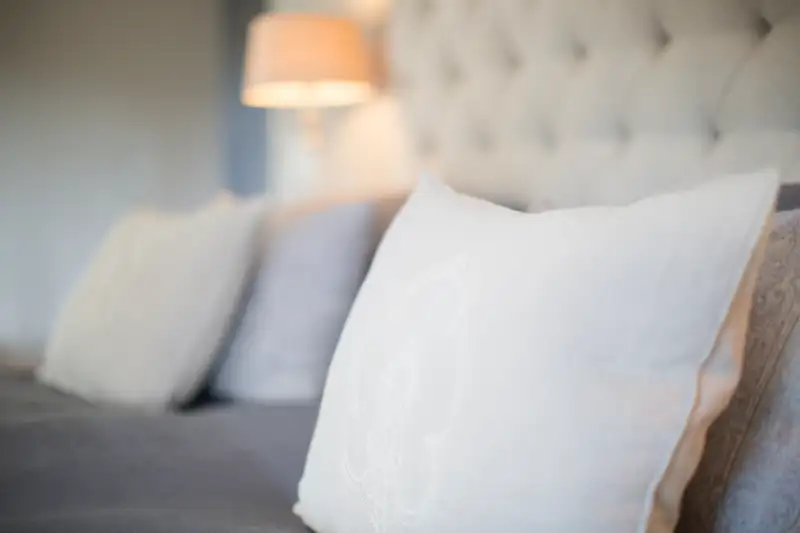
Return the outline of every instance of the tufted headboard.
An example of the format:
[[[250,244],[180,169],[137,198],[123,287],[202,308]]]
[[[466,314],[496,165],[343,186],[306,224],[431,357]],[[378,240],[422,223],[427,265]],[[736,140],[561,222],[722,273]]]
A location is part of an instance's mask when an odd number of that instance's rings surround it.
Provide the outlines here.
[[[393,88],[400,97],[420,166],[434,170],[461,190],[506,203],[531,205],[534,210],[597,203],[623,203],[660,190],[674,188],[722,171],[778,167],[785,182],[800,182],[800,0],[395,0],[390,32],[389,65]]]

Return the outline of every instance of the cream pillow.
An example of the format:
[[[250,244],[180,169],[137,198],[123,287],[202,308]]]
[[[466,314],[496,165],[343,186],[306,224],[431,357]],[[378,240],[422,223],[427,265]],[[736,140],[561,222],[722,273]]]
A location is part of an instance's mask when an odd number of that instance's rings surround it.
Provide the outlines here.
[[[597,533],[669,532],[675,524],[681,494],[698,461],[708,425],[726,405],[739,378],[744,334],[755,274],[761,260],[758,243],[771,213],[778,181],[773,172],[729,177],[683,192],[654,197],[623,208],[593,207],[525,215],[460,195],[436,182],[422,181],[390,228],[354,305],[332,363],[295,510],[318,533],[410,532]]]
[[[160,409],[187,401],[196,390],[210,367],[236,306],[249,269],[256,255],[256,242],[264,208],[260,203],[228,204],[217,203],[189,214],[167,214],[152,212],[139,212],[126,216],[110,231],[80,282],[76,285],[57,319],[38,378],[46,384],[93,401],[122,404],[152,409]]]

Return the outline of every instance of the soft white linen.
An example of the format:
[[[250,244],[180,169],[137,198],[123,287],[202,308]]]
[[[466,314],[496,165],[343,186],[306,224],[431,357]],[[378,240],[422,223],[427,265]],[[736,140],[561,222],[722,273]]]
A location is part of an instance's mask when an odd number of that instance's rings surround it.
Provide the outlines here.
[[[757,245],[771,211],[779,180],[773,172],[729,177],[688,191],[651,198],[623,208],[596,207],[524,215],[457,194],[437,182],[422,182],[388,232],[352,311],[330,369],[317,426],[300,486],[296,512],[318,533],[470,533],[501,532],[596,533],[668,532],[674,526],[679,498],[697,462],[707,426],[726,404],[738,380],[753,278],[761,258]]]
[[[263,207],[260,203],[235,204],[217,201],[214,205],[186,214],[139,212],[124,217],[109,233],[60,313],[43,362],[37,373],[40,380],[50,385],[93,401],[117,403],[151,409],[160,409],[185,402],[196,390],[211,365],[238,302],[247,274],[255,257],[257,235],[262,221]]]

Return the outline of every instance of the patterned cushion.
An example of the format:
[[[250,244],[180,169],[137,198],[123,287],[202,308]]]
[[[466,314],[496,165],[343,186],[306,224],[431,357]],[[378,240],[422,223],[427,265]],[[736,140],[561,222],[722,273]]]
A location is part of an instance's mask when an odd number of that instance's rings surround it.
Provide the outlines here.
[[[777,214],[756,291],[742,380],[729,408],[711,428],[703,460],[685,496],[683,514],[677,533],[783,533],[800,529],[800,328],[796,327],[800,313],[800,210]]]

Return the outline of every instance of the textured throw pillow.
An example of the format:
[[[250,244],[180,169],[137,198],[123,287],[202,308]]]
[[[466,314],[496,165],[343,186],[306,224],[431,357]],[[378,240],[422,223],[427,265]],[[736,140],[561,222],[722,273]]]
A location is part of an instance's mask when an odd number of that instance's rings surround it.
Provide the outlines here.
[[[49,385],[91,400],[155,409],[181,404],[190,398],[204,378],[228,326],[255,254],[257,240],[263,218],[263,207],[258,203],[224,205],[218,203],[189,214],[135,213],[125,217],[112,229],[60,313],[43,362],[37,373],[39,379]]]
[[[739,378],[744,332],[763,232],[778,188],[774,172],[755,175],[733,176],[688,191],[654,197],[626,207],[593,207],[524,215],[458,194],[435,182],[422,181],[388,231],[351,313],[332,363],[295,510],[317,533],[412,532],[665,533],[674,527],[681,495],[700,457],[706,428],[728,402]]]
[[[288,205],[279,209],[268,218],[268,228],[263,260],[249,300],[227,355],[211,383],[215,395],[236,399],[265,402],[311,402],[319,398],[330,361],[351,306],[373,254],[378,235],[381,215],[392,198],[378,200],[340,203],[325,199]]]

